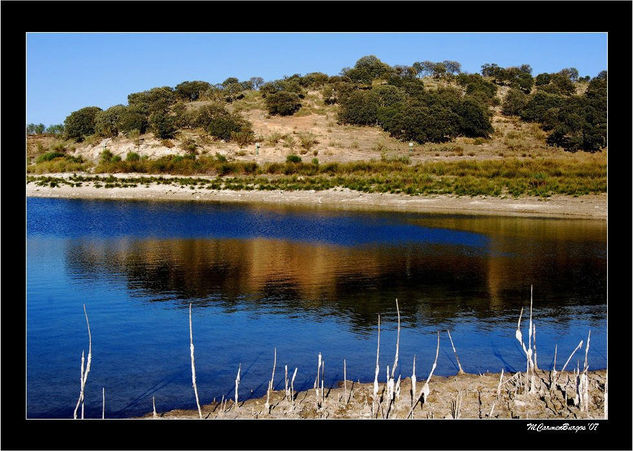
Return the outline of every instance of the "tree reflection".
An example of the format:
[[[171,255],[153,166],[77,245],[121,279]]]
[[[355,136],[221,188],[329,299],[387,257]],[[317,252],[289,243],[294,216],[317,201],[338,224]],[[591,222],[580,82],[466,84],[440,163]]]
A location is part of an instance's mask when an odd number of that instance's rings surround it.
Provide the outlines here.
[[[199,306],[218,305],[228,310],[239,308],[270,313],[299,315],[314,319],[324,315],[334,315],[346,322],[357,332],[365,333],[375,327],[377,313],[387,321],[395,320],[394,299],[399,299],[404,327],[451,323],[467,316],[482,320],[515,321],[518,310],[529,301],[529,284],[535,285],[534,303],[537,316],[540,309],[564,322],[570,318],[565,308],[581,305],[601,305],[606,303],[606,257],[603,253],[604,242],[596,240],[562,239],[559,234],[539,235],[533,227],[523,233],[513,232],[508,235],[507,226],[502,233],[495,233],[485,249],[456,244],[415,243],[347,246],[262,239],[146,239],[70,240],[66,252],[66,263],[69,274],[95,278],[104,277],[124,280],[133,296],[143,301],[168,303],[177,307],[186,307],[190,301]]]

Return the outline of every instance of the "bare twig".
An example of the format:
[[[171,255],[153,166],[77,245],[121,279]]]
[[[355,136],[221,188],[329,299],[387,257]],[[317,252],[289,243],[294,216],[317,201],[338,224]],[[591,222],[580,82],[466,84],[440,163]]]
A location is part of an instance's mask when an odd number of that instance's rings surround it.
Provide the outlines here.
[[[88,374],[90,370],[91,364],[91,342],[91,332],[88,317],[86,310],[85,304],[84,303],[83,308],[87,326],[89,339],[89,349],[86,363],[84,368],[84,351],[82,351],[81,366],[80,393],[78,401],[73,414],[73,418],[76,419],[77,417],[77,410],[81,404],[81,418],[84,419],[84,399],[85,387],[87,380]]]
[[[458,369],[458,374],[465,374],[465,373],[462,367],[455,348],[451,335],[449,330],[447,330],[447,333],[449,337],[453,351],[455,355],[456,360],[458,365],[459,371]]]
[[[394,362],[393,367],[391,373],[391,379],[395,379],[395,373],[398,363],[399,352],[400,330],[400,314],[398,302],[397,298],[396,297],[395,304],[396,302],[397,316],[398,322],[397,331],[397,335],[396,350]]]
[[[105,387],[102,387],[102,419],[105,419]]]
[[[344,399],[348,400],[347,399],[347,385],[346,380],[347,382],[346,371],[346,361],[344,358]],[[347,405],[347,402],[346,403]]]
[[[416,385],[417,381],[415,367],[415,361],[416,357],[414,354],[413,361],[413,366],[411,380],[411,405],[413,405],[415,393],[416,393]]]
[[[190,340],[190,351],[191,361],[192,383],[193,387],[199,416],[202,420],[202,416],[198,393],[196,381],[195,365],[194,352],[194,348],[192,330],[192,305],[190,302],[189,311],[189,318]]]
[[[408,419],[413,412],[415,408],[419,402],[424,396],[425,403],[428,398],[429,392],[430,394],[429,383],[435,369],[436,369],[437,361],[439,354],[439,349],[440,339],[439,330],[437,333],[437,343],[436,354],[434,362],[428,377],[424,385],[420,391],[413,406],[411,408],[407,416]]]
[[[239,384],[241,380],[240,376],[241,370],[241,363],[239,363],[238,370],[235,381],[235,403],[236,407],[238,407],[239,397]]]
[[[276,363],[276,348],[274,348],[274,360],[273,364],[271,380],[269,382],[267,392],[267,399],[265,405],[265,406],[267,413],[270,413],[271,406],[270,403],[270,395],[273,390],[274,386],[274,379]]]

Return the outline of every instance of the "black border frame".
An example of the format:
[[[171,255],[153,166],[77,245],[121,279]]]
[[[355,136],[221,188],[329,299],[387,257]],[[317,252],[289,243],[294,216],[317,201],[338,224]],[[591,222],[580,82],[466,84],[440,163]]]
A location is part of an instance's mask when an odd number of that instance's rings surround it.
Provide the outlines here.
[[[631,28],[631,1],[603,2],[342,2],[28,2],[2,1],[2,129],[2,209],[4,213],[2,236],[6,245],[2,248],[2,274],[6,283],[2,286],[2,385],[1,428],[3,449],[426,449],[631,449],[631,256]],[[77,422],[69,420],[25,420],[24,401],[24,338],[25,311],[20,296],[25,296],[26,277],[24,272],[26,241],[25,183],[24,132],[26,109],[26,39],[26,31],[260,31],[423,32],[440,31],[485,32],[589,32],[608,32],[609,68],[609,141],[610,149],[608,170],[610,211],[608,225],[609,242],[617,244],[608,247],[609,352],[609,420],[600,420],[597,432],[529,432],[524,420],[436,420],[430,421],[316,420],[196,422],[192,421],[96,420]],[[173,16],[173,8],[197,12]],[[543,424],[564,424],[559,420],[546,420]],[[24,247],[12,247],[14,240]]]

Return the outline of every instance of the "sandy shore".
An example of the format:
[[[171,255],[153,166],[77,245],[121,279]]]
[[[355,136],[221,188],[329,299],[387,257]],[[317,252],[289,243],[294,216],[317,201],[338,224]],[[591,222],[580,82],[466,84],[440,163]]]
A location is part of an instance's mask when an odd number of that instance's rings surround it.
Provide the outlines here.
[[[175,184],[171,185],[155,184],[133,187],[95,188],[91,182],[78,187],[63,185],[56,187],[38,186],[34,183],[27,183],[27,196],[35,197],[132,200],[168,200],[243,203],[250,203],[323,207],[328,209],[369,210],[463,214],[471,215],[475,214],[530,217],[581,218],[607,220],[607,194],[588,195],[576,197],[559,195],[548,198],[526,197],[515,198],[507,197],[462,197],[445,195],[417,196],[398,194],[364,193],[342,188],[323,191],[244,191],[193,189]],[[120,179],[137,176],[136,174],[115,175]],[[55,177],[69,177],[69,174],[50,174]]]
[[[401,419],[407,418],[426,419],[464,418],[487,419],[518,419],[547,418],[570,419],[605,418],[605,392],[606,370],[588,371],[589,403],[586,411],[577,402],[577,391],[574,373],[558,373],[553,379],[549,372],[539,371],[535,378],[534,391],[525,392],[525,373],[505,373],[502,380],[499,374],[460,374],[448,377],[433,376],[429,384],[430,391],[427,399],[412,409],[416,397],[412,397],[410,377],[401,381],[399,394],[392,403],[388,397],[385,383],[379,384],[378,400],[373,402],[373,383],[341,382],[335,387],[325,387],[323,395],[319,401],[314,389],[286,395],[285,388],[272,392],[269,402],[270,409],[266,407],[266,396],[256,399],[238,400],[237,409],[233,399],[217,401],[201,406],[202,418],[207,419],[366,419],[378,418]],[[142,418],[175,419],[198,419],[199,415],[194,403],[194,409],[149,413]],[[415,393],[419,393],[425,381],[418,379]]]

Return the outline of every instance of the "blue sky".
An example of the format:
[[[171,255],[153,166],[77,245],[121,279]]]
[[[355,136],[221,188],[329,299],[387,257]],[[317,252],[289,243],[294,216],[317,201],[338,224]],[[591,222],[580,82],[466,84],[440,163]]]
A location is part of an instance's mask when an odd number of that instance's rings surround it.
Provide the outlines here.
[[[607,67],[607,33],[229,33],[179,34],[161,33],[28,33],[27,41],[27,122],[50,124],[60,123],[73,111],[86,106],[98,106],[104,109],[117,104],[127,104],[127,94],[161,86],[173,86],[185,80],[202,80],[217,84],[232,75],[242,80],[258,75],[267,81],[298,73],[303,74],[317,71],[335,75],[344,67],[351,67],[361,56],[374,55],[390,65],[405,64],[426,60],[436,61],[451,60],[460,61],[465,72],[479,72],[482,64],[491,63],[507,66],[531,64],[534,75],[544,72],[556,72],[565,67],[576,67],[581,75],[595,76]]]

